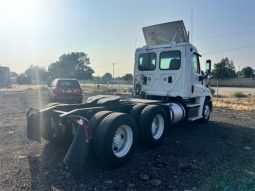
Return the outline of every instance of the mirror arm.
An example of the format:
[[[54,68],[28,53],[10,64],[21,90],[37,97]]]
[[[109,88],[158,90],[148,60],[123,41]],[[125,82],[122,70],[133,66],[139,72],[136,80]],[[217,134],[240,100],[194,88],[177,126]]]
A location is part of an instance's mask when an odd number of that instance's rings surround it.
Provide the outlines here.
[[[209,79],[206,85],[206,87],[209,87],[211,79],[214,77],[212,76],[211,76],[207,79]]]
[[[203,76],[199,76],[199,81],[201,81],[205,79],[209,76],[210,73],[207,74]]]

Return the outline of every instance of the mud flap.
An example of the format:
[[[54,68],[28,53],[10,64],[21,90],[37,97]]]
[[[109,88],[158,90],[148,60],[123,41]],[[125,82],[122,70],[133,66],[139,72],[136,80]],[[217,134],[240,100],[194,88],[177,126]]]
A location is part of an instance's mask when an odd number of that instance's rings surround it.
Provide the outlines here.
[[[40,128],[39,109],[33,108],[29,108],[26,115],[27,115],[27,138],[31,140],[38,141],[36,142],[41,142],[41,135]]]
[[[63,160],[64,164],[74,173],[78,174],[82,173],[83,167],[85,163],[88,153],[90,145],[90,139],[89,132],[88,121],[87,120],[83,118],[83,120],[82,124],[78,124],[80,125],[78,131],[71,144]]]

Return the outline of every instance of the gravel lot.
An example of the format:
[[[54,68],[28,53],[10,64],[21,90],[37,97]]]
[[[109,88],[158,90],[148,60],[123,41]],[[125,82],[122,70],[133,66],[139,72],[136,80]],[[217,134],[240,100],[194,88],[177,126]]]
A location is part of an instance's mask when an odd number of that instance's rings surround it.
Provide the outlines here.
[[[27,108],[31,106],[39,107],[46,103],[46,94],[34,91],[8,92],[0,91],[0,190],[6,191],[11,190],[64,190],[68,191],[73,190],[180,190],[222,190],[226,191],[239,190],[255,190],[255,111],[237,111],[226,109],[222,109],[215,108],[210,123],[206,125],[192,124],[184,126],[172,127],[168,132],[164,142],[160,147],[153,149],[147,149],[139,146],[133,158],[128,164],[121,168],[113,170],[106,169],[101,166],[91,157],[89,157],[84,168],[84,175],[77,177],[73,176],[64,166],[62,161],[66,148],[54,145],[44,141],[40,144],[27,140],[26,135],[26,122],[25,113]]]

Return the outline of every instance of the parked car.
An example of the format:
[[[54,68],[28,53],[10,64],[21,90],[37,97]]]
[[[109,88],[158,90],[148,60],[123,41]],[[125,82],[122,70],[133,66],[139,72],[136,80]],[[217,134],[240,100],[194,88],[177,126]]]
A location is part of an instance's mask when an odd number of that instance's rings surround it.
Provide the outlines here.
[[[49,101],[52,102],[72,103],[82,103],[83,97],[83,92],[80,85],[78,80],[76,79],[55,79],[49,87]]]

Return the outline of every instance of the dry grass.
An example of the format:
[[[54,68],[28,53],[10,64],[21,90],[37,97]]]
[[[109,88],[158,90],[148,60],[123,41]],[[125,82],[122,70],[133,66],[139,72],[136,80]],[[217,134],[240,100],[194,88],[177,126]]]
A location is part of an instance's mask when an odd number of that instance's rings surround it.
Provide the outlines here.
[[[106,85],[101,85],[97,86],[96,84],[94,85],[82,85],[82,88],[86,94],[86,92],[89,93],[94,93],[111,94],[125,93],[127,94],[132,92],[131,88],[124,87],[120,86],[121,87],[116,86]]]
[[[8,88],[4,88],[0,89],[0,91],[5,92],[15,92],[30,91],[46,91],[48,89],[47,86],[43,85],[13,85],[12,87]]]
[[[214,95],[213,103],[214,107],[223,107],[232,109],[237,110],[255,110],[255,93],[244,93],[232,92],[228,92],[222,94]],[[96,85],[90,86],[92,85],[83,85],[82,87],[85,93],[109,94],[124,94],[128,96],[126,97],[130,96],[131,92],[130,85],[129,89],[127,88],[120,88],[112,87],[109,85],[102,86],[102,85],[98,87]],[[4,89],[0,89],[0,91],[4,92],[9,91],[17,92],[24,91],[47,91],[47,86],[39,85],[17,85],[15,86],[10,87],[12,88]]]
[[[218,95],[218,97],[214,97],[213,104],[216,107],[223,107],[232,109],[237,110],[255,110],[255,93],[251,93],[247,94],[241,93],[240,95],[242,96],[239,96],[239,93],[235,92],[231,93],[230,93],[222,95]]]

